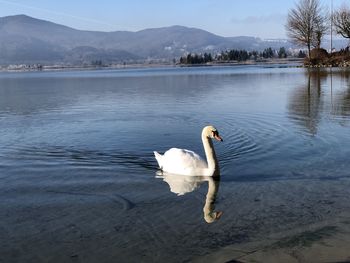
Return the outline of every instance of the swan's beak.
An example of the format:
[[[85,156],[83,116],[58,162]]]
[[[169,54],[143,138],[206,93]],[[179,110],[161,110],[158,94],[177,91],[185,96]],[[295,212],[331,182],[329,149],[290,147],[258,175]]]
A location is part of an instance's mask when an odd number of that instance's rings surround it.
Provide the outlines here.
[[[214,138],[219,141],[223,142],[223,139],[218,135],[214,135]]]

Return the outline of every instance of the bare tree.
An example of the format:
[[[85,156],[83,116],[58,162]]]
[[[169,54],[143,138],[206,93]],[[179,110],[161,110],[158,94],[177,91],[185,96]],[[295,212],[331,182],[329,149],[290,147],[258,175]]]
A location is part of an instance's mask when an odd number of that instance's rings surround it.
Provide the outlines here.
[[[329,28],[328,24],[329,19],[329,15],[321,14],[320,14],[315,18],[314,25],[314,31],[312,41],[312,46],[316,48],[320,48],[321,47],[321,43],[323,36],[327,33]]]
[[[350,8],[346,5],[344,3],[344,5],[334,12],[332,19],[333,19],[333,23],[335,27],[337,34],[339,34],[345,38],[346,38],[350,39]]]
[[[296,7],[289,11],[287,19],[287,23],[285,27],[287,32],[288,37],[295,43],[299,45],[303,45],[307,47],[309,56],[310,58],[311,47],[320,47],[322,39],[326,32],[328,28],[326,24],[327,18],[323,9],[320,4],[320,0],[300,0]]]

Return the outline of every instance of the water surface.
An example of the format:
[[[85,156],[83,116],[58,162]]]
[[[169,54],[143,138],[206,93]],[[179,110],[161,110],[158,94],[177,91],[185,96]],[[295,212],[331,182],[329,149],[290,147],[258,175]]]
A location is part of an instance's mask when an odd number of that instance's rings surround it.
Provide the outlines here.
[[[350,132],[350,72],[343,70],[317,70],[256,66],[230,67],[139,69],[59,72],[0,73],[0,80],[0,218],[0,261],[11,262],[165,262],[203,260],[202,256],[212,255],[223,248],[258,241],[268,246],[286,238],[313,229],[331,226],[332,233],[312,242],[324,241],[340,232],[344,235],[349,209]],[[179,195],[166,178],[156,175],[157,167],[152,151],[163,152],[172,147],[191,149],[204,156],[200,137],[201,129],[208,124],[215,125],[224,139],[224,143],[214,143],[221,169],[221,179],[214,182],[209,178],[180,179],[174,184],[185,188],[187,193]],[[208,188],[215,189],[216,200],[214,210],[223,212],[221,219],[208,225],[204,217]],[[300,252],[298,243],[290,254],[294,255]],[[227,259],[237,259],[233,253]]]

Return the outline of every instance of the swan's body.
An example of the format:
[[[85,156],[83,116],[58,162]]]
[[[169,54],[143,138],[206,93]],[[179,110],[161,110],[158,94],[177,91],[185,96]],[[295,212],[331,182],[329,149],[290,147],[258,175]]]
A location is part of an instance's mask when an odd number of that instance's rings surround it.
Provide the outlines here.
[[[197,154],[195,152],[185,149],[171,148],[162,155],[156,152],[155,151],[155,156],[161,170],[165,172],[173,174],[188,175],[206,175],[208,167],[207,163]]]
[[[221,137],[219,135],[217,130],[212,126],[205,126],[202,132],[202,140],[207,160],[206,163],[199,155],[192,151],[184,149],[172,148],[167,151],[162,155],[157,152],[153,152],[161,170],[167,173],[184,175],[205,176],[211,176],[219,174],[219,168],[218,163],[212,142],[212,138],[222,141]]]

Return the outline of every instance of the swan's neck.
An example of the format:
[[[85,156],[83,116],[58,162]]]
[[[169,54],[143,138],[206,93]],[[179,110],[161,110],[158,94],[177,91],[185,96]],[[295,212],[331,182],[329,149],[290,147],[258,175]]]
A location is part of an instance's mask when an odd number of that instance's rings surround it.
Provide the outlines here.
[[[208,166],[209,171],[213,171],[213,175],[219,173],[219,169],[218,162],[216,156],[216,155],[211,138],[203,134],[202,135],[202,140],[204,148]]]

